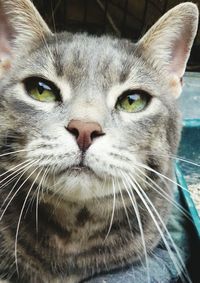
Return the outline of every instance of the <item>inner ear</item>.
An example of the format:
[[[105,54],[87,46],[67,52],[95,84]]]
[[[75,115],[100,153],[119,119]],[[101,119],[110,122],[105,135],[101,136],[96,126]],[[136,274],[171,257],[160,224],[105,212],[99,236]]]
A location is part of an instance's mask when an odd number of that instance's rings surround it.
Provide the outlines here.
[[[46,36],[53,35],[33,4],[30,0],[0,0],[0,77],[11,65],[11,64],[20,53],[23,56],[22,52],[27,52],[34,48],[36,48],[40,42],[44,40]]]
[[[10,67],[11,63],[12,52],[11,45],[11,40],[13,32],[11,26],[10,26],[6,16],[3,12],[3,10],[1,4],[0,5],[0,78],[2,74],[2,73]]]
[[[164,71],[166,74],[166,76],[170,76],[175,77],[180,81],[181,77],[183,76],[190,53],[191,48],[197,31],[198,23],[198,10],[196,5],[190,2],[186,2],[176,6],[161,17],[154,25],[143,37],[139,42],[138,45],[146,59],[151,62],[152,66],[163,73]]]
[[[185,71],[187,62],[189,57],[192,44],[195,35],[191,34],[191,29],[192,29],[190,25],[187,25],[183,26],[182,31],[179,36],[179,38],[175,40],[174,45],[172,42],[171,53],[171,59],[169,65],[169,71],[176,74],[180,79],[182,78]]]
[[[11,50],[10,43],[14,52],[16,54],[22,50],[26,51],[37,47],[39,42],[43,41],[46,36],[53,35],[33,4],[30,0],[0,0],[0,27],[1,41],[0,52],[3,53],[9,54]]]

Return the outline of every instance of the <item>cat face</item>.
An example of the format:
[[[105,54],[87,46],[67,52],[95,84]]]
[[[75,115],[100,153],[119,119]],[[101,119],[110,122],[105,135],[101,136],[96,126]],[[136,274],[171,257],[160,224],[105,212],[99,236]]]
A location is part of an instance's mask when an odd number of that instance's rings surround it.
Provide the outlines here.
[[[13,45],[7,31],[8,51],[4,52],[1,46],[2,58],[10,57],[9,70],[4,72],[0,85],[1,100],[0,105],[0,134],[1,153],[5,153],[3,161],[7,169],[24,163],[26,171],[25,176],[34,182],[48,188],[50,192],[61,195],[65,198],[81,201],[92,198],[106,196],[118,191],[125,173],[129,174],[137,181],[144,184],[144,174],[150,175],[155,170],[167,176],[172,165],[169,156],[176,152],[180,133],[180,120],[176,105],[176,98],[179,94],[181,89],[181,79],[196,30],[197,22],[197,12],[194,4],[188,4],[187,8],[176,8],[167,14],[135,45],[130,41],[103,36],[99,37],[92,37],[85,34],[52,34],[29,1],[23,0],[12,4],[8,1],[1,1],[4,9],[11,9],[12,13],[4,25],[9,27],[15,38]],[[23,16],[19,3],[24,3],[28,17],[34,20],[32,26],[27,16]],[[15,158],[9,158],[9,153],[16,151]],[[21,16],[16,16],[15,7],[21,12]],[[15,18],[17,22],[16,27],[11,25]],[[177,10],[181,16],[178,20],[176,16]],[[187,24],[184,17],[188,19]]]

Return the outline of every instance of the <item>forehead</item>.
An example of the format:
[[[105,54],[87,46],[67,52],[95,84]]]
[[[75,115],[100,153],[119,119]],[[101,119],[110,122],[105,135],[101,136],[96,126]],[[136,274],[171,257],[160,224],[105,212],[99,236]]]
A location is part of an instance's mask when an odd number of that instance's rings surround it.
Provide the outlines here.
[[[85,83],[88,81],[94,81],[103,83],[103,85],[125,81],[129,75],[135,58],[134,53],[135,45],[129,42],[104,36],[102,37],[93,37],[82,34],[69,35],[66,33],[58,35],[49,42],[49,46],[44,45],[42,50],[45,55],[42,60],[44,65],[44,68],[55,72],[57,76],[62,77],[69,81],[74,87],[80,84]],[[40,51],[37,56],[41,56]]]
[[[129,81],[128,88],[145,88],[144,90],[154,93],[153,85],[158,85],[152,82],[157,81],[157,73],[154,73],[151,67],[149,69],[148,61],[143,59],[135,44],[127,40],[114,38],[106,36],[96,37],[83,34],[72,34],[66,33],[57,34],[53,37],[47,39],[38,49],[31,53],[28,57],[24,56],[20,62],[19,68],[15,70],[14,75],[20,81],[29,76],[34,76],[43,77],[56,83],[60,80],[68,84],[75,92],[81,90],[81,92],[86,93],[100,90],[100,93],[106,93],[111,88],[116,85],[120,85]]]

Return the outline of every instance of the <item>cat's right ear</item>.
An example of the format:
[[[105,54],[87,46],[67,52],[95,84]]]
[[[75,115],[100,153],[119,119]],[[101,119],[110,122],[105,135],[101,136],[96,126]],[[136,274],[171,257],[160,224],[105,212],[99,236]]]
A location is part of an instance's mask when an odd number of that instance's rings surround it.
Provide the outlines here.
[[[0,0],[0,78],[2,72],[3,72],[10,67],[12,61],[17,54],[19,50],[27,50],[32,48],[42,40],[44,41],[46,36],[51,34],[51,32],[46,24],[30,0]]]

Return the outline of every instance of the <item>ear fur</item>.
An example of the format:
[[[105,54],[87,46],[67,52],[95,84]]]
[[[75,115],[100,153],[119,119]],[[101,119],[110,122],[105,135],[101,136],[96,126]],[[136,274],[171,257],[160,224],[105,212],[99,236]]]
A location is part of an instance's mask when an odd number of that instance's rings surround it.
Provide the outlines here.
[[[187,2],[180,4],[170,10],[154,24],[152,28],[146,33],[138,43],[138,47],[147,60],[150,60],[152,66],[158,70],[158,71],[165,72],[167,76],[171,77],[174,82],[180,82],[183,75],[184,74],[188,58],[189,58],[191,48],[197,31],[198,25],[198,9],[196,5],[190,2]],[[175,95],[178,96],[181,90],[181,84],[179,83],[179,86]]]
[[[39,41],[43,40],[47,34],[51,34],[51,32],[46,24],[30,0],[0,0],[0,74],[5,65],[9,67],[9,60],[15,54],[21,49],[26,50],[33,47],[38,44]]]

